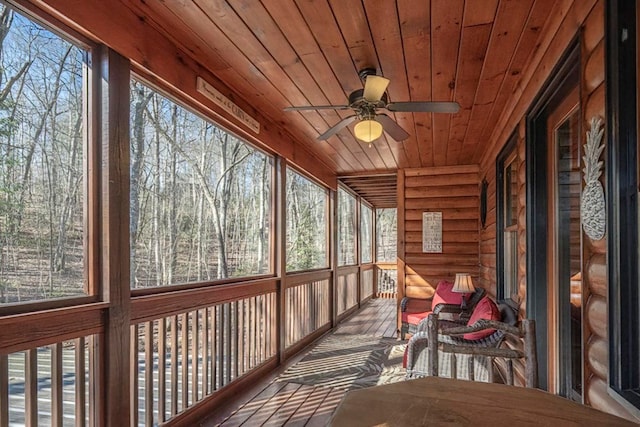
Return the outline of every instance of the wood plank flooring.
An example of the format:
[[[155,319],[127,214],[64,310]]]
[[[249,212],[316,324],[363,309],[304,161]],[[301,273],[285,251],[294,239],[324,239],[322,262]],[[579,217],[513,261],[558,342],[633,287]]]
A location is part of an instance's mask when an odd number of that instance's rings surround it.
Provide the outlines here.
[[[309,427],[326,425],[345,393],[342,389],[278,381],[278,376],[270,378],[238,397],[236,401],[224,407],[201,423],[203,427],[221,426],[225,427],[238,426],[284,426]],[[392,338],[396,337],[396,299],[374,299],[369,302],[359,311],[339,325],[333,333],[360,335],[371,335]],[[283,367],[279,369],[280,374],[304,357],[312,349],[309,349],[291,360]],[[327,338],[325,335],[319,342]]]

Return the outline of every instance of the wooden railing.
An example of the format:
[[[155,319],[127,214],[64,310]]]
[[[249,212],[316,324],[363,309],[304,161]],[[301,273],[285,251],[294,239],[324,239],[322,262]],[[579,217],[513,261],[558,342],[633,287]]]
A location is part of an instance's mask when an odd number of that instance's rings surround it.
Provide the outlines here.
[[[376,263],[377,279],[377,291],[376,298],[388,298],[393,299],[397,297],[397,263]]]
[[[330,321],[331,271],[324,271],[287,276],[285,288],[285,345],[287,349],[302,341],[306,337],[324,327],[330,328]]]
[[[144,321],[136,321],[131,327],[131,377],[132,425],[153,426],[173,418],[205,398],[212,395],[275,356],[277,351],[276,345],[277,289],[275,280],[253,282],[250,287],[245,284],[214,287],[208,290],[174,293],[170,299],[165,295],[148,296],[134,301],[134,313],[141,315],[145,312]],[[147,310],[154,310],[163,313],[182,305],[182,298],[195,292],[201,295],[191,300],[192,309],[151,318]]]
[[[374,292],[374,272],[375,268],[374,264],[369,264],[369,265],[361,267],[360,279],[361,297],[361,301],[365,301],[367,299],[372,297]]]
[[[339,317],[347,313],[358,305],[358,280],[359,266],[353,266],[351,267],[340,267],[337,271],[336,306],[336,312]]]
[[[6,354],[0,356],[0,426],[5,427],[12,425],[24,425],[28,426],[43,425],[57,426],[68,425],[82,426],[89,425],[90,404],[89,391],[94,380],[91,374],[90,354],[95,337],[89,336]]]
[[[342,267],[335,271],[327,270],[290,274],[283,279],[269,278],[185,289],[176,288],[160,293],[134,290],[130,308],[130,386],[129,391],[131,426],[153,426],[169,421],[187,425],[207,413],[205,409],[267,372],[327,331],[339,320],[357,308],[362,301],[373,296],[375,289],[375,267],[371,265]],[[0,427],[15,425],[93,425],[100,422],[95,417],[100,411],[100,377],[104,338],[103,316],[109,304],[97,303],[82,306],[0,318],[3,341],[0,345]],[[15,318],[24,317],[29,333],[24,334]]]

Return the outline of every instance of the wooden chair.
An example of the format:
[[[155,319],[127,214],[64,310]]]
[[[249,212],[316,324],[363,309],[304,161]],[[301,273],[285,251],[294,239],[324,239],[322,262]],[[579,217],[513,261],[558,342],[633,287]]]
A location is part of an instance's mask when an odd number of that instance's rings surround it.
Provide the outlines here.
[[[478,355],[489,360],[489,382],[493,382],[493,368],[495,362],[502,361],[501,365],[504,366],[504,382],[509,385],[514,385],[514,375],[513,362],[520,359],[524,362],[525,370],[525,387],[538,388],[537,365],[535,331],[535,321],[531,319],[524,319],[516,326],[503,322],[482,319],[469,326],[457,326],[440,329],[437,315],[428,317],[428,330],[429,374],[435,376],[439,375],[438,352],[451,353],[450,376],[456,379],[457,369],[457,362],[459,355],[467,355],[468,371],[470,380],[474,379],[475,362]],[[488,329],[495,330],[490,336],[478,342],[464,340],[461,336],[468,333],[475,332]],[[499,347],[507,336],[524,341],[524,349]]]
[[[407,378],[415,378],[433,375],[487,382],[494,382],[494,367],[498,367],[503,381],[507,384],[513,384],[513,359],[522,359],[525,364],[526,386],[537,387],[537,367],[535,343],[535,327],[533,321],[526,319],[518,324],[518,307],[511,301],[507,300],[498,305],[503,321],[478,320],[474,325],[466,326],[441,319],[437,313],[432,314],[418,326],[418,330],[408,343],[407,354]],[[463,334],[480,331],[487,329],[493,330],[486,338],[475,340],[465,340]],[[517,349],[524,338],[524,351],[508,348],[499,348],[506,338],[515,343]]]
[[[461,320],[468,319],[470,314],[476,303],[482,299],[485,295],[485,291],[482,287],[477,287],[475,292],[467,298],[466,305],[462,307],[460,301],[462,294],[455,295],[458,299],[455,303],[448,303],[446,297],[437,300],[442,302],[433,305],[433,299],[420,299],[408,297],[404,297],[401,301],[400,307],[401,311],[401,324],[400,333],[402,341],[406,338],[406,334],[415,334],[421,321],[426,320],[427,316],[433,311],[435,313],[447,313],[459,315]],[[447,281],[441,281],[438,286],[442,283]],[[438,291],[438,287],[436,287],[436,294]],[[452,286],[454,284],[447,283]]]

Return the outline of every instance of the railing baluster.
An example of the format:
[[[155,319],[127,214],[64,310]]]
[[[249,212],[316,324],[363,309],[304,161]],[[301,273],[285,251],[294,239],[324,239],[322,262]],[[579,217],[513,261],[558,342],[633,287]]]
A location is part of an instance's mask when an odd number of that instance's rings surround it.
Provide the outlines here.
[[[238,302],[238,311],[239,309],[238,317],[239,321],[238,332],[238,375],[242,375],[246,369],[245,365],[246,361],[245,346],[245,304],[243,299]]]
[[[89,382],[88,393],[86,394],[88,402],[88,425],[94,426],[99,424],[98,418],[98,414],[102,413],[103,402],[100,398],[100,393],[98,386],[103,379],[99,373],[101,362],[99,357],[101,348],[104,348],[105,339],[104,335],[90,336],[89,339],[86,357],[87,357],[88,371],[90,374],[88,380]]]
[[[218,375],[217,387],[218,389],[222,387],[225,383],[224,358],[224,349],[225,351],[224,342],[225,335],[224,333],[225,329],[224,318],[224,304],[220,304],[222,305],[217,306],[217,344],[218,350],[217,365],[217,377]]]
[[[57,343],[50,346],[51,350],[51,420],[53,426],[62,426],[63,420],[63,350],[62,343]]]
[[[166,418],[166,350],[166,335],[167,331],[166,324],[166,318],[158,319],[158,399],[158,418],[159,422],[164,422]]]
[[[233,361],[231,359],[231,351],[232,335],[233,331],[231,325],[231,303],[226,303],[224,306],[224,312],[225,334],[225,350],[224,357],[225,361],[224,368],[225,377],[224,386],[230,383],[232,378],[231,373],[231,365]]]
[[[182,329],[181,330],[181,382],[182,404],[179,410],[183,410],[188,406],[189,388],[188,364],[189,350],[188,342],[189,340],[189,317],[188,313],[181,314],[180,320]]]
[[[153,426],[154,422],[153,410],[154,402],[153,371],[153,344],[154,338],[153,329],[154,322],[150,321],[145,324],[144,345],[145,343],[145,358],[144,367],[145,371],[144,384],[145,399],[144,403],[145,423],[146,426]]]
[[[249,352],[249,369],[253,369],[257,364],[256,359],[256,318],[255,314],[256,304],[256,296],[250,298],[249,315],[249,320],[250,330],[249,335],[250,339]]]
[[[239,348],[239,335],[240,331],[239,318],[239,302],[235,300],[231,305],[233,313],[232,320],[233,318],[233,351],[231,356],[233,365],[232,379],[238,378],[240,353]]]
[[[190,331],[191,341],[192,344],[191,349],[191,389],[192,401],[193,403],[197,402],[199,398],[198,389],[199,379],[198,381],[199,367],[199,338],[200,334],[199,327],[199,310],[194,310],[191,314],[192,319]]]
[[[204,308],[202,311],[201,343],[202,355],[202,395],[205,396],[209,395],[209,345],[208,341],[209,337],[209,308]]]
[[[27,426],[37,426],[38,424],[37,379],[37,348],[35,349],[30,349],[25,352],[25,421]]]
[[[86,409],[85,411],[86,401],[86,375],[85,352],[85,338],[82,337],[75,340],[74,357],[75,362],[74,365],[75,393],[75,425],[78,427],[85,425]]]
[[[139,325],[133,325],[130,340],[130,367],[131,371],[130,388],[131,416],[131,420],[130,422],[132,427],[138,427],[138,412],[139,408],[138,389],[138,376],[139,372],[138,359],[138,337]]]
[[[178,336],[178,315],[171,316],[171,417],[175,416],[178,412]]]
[[[213,306],[215,307],[211,307],[210,314],[211,328],[210,326],[211,342],[211,391],[214,392],[217,388],[217,376],[218,378],[217,364],[217,306]]]
[[[9,389],[9,372],[8,355],[4,354],[0,354],[0,427],[8,427],[9,411],[9,397],[8,393]]]

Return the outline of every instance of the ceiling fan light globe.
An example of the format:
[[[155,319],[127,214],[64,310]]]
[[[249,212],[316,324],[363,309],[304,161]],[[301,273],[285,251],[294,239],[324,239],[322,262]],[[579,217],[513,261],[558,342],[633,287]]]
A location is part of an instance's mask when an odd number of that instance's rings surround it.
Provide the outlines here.
[[[369,143],[375,140],[381,136],[383,132],[383,128],[381,124],[374,120],[363,120],[355,125],[354,129],[354,133],[357,138],[362,141]]]

